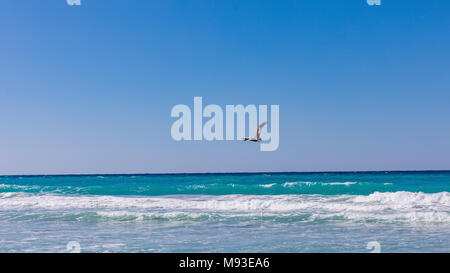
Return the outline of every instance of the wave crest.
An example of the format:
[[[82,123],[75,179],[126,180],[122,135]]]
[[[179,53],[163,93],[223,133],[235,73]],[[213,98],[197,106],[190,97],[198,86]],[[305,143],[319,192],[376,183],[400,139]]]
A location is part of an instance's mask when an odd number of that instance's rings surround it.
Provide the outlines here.
[[[288,214],[293,217],[307,214],[319,219],[334,217],[355,220],[373,220],[419,222],[437,222],[450,223],[450,192],[444,192],[431,194],[406,192],[376,192],[367,196],[359,195],[335,195],[331,196],[323,195],[225,195],[221,196],[201,195],[178,195],[150,197],[100,196],[70,196],[50,194],[8,193],[0,193],[0,210],[13,210],[19,213],[23,210],[52,210],[56,211],[77,210],[93,210],[105,214],[115,211],[130,211],[134,213],[152,213],[156,212],[173,213],[195,213],[224,216],[235,212],[246,215],[252,215],[257,214],[279,216]]]

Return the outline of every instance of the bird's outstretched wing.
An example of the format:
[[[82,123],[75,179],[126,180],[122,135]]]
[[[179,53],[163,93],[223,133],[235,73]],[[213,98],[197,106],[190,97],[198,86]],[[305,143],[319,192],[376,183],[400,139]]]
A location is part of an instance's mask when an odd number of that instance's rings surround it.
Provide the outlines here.
[[[255,138],[258,139],[260,138],[261,129],[268,123],[266,122],[264,122],[260,124],[257,128]]]

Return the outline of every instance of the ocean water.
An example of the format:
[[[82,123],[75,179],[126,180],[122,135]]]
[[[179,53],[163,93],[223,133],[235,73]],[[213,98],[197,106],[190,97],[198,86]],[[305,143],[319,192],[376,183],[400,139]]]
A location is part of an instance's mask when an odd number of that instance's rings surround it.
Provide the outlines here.
[[[15,176],[0,176],[0,252],[67,252],[71,251],[92,252],[371,252],[367,247],[369,242],[376,242],[382,252],[450,252],[450,171],[432,172],[376,172],[316,173],[216,174],[134,175]]]

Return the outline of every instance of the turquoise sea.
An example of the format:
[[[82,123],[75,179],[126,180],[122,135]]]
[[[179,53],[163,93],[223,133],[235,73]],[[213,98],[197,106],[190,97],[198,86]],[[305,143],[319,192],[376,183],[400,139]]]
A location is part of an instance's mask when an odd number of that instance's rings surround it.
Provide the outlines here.
[[[450,171],[425,172],[260,173],[224,174],[175,174],[119,175],[9,176],[0,176],[0,252],[67,252],[71,250],[85,252],[370,252],[366,245],[376,243],[382,252],[450,252]]]

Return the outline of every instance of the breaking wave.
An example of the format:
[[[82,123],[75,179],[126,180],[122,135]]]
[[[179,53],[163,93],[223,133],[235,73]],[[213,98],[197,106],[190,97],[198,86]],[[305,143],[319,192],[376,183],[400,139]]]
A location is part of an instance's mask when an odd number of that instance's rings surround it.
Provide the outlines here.
[[[32,215],[48,214],[59,215],[77,215],[77,211],[81,211],[81,219],[90,219],[131,220],[135,221],[142,220],[206,220],[214,218],[242,217],[249,220],[259,217],[275,220],[286,220],[290,218],[305,221],[332,219],[368,221],[434,222],[450,224],[450,192],[430,193],[401,192],[378,192],[368,195],[240,195],[224,195],[220,196],[206,195],[177,195],[152,197],[132,196],[100,196],[43,194],[23,193],[0,193],[0,211],[15,211],[14,215],[26,215],[30,210]]]

